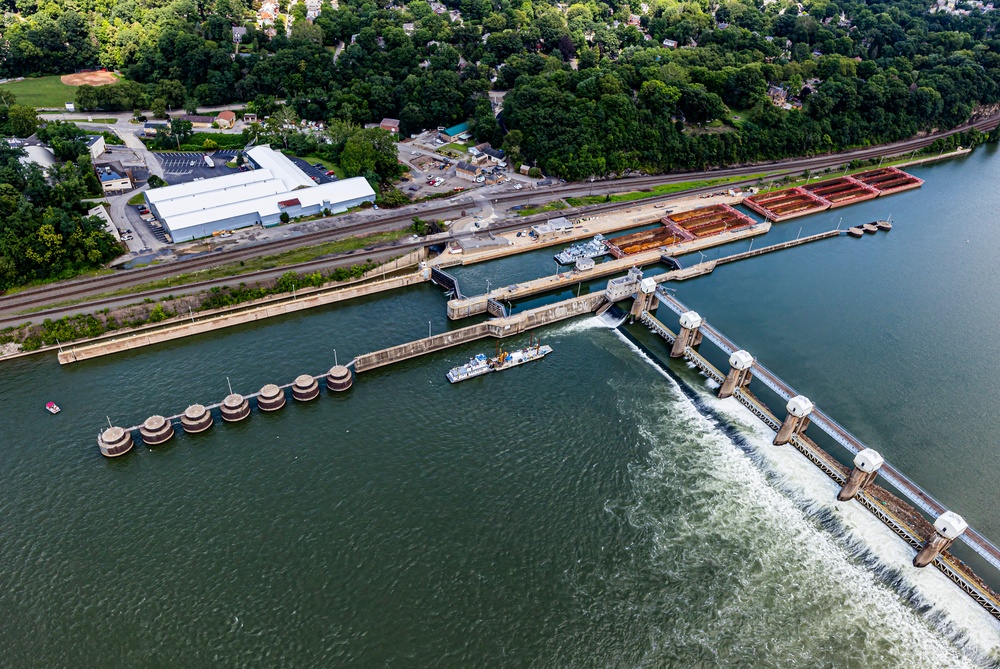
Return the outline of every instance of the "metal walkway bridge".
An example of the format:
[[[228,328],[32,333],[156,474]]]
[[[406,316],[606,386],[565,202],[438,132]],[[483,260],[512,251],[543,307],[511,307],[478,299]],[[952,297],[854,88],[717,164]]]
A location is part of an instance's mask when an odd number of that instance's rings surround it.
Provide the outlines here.
[[[912,503],[935,518],[947,510],[945,506],[894,467],[886,462],[879,471],[880,475]],[[853,455],[868,447],[863,442],[826,414],[816,407],[810,416],[811,422],[848,450]],[[960,539],[1000,572],[1000,549],[970,525]],[[799,394],[789,385],[755,359],[753,370],[754,376],[786,401]],[[704,322],[700,328],[703,336],[729,355],[741,348],[708,323]],[[691,309],[659,287],[656,293],[658,300],[679,315]]]

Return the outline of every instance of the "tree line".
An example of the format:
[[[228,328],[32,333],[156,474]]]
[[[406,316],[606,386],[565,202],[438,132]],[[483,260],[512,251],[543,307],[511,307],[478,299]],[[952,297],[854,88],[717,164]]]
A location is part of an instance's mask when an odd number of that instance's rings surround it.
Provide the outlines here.
[[[472,119],[476,138],[504,146],[514,159],[570,179],[633,170],[659,171],[696,168],[810,154],[891,141],[963,123],[977,107],[1000,102],[1000,41],[995,36],[1000,12],[930,13],[924,1],[784,0],[759,6],[750,0],[709,2],[615,0],[557,4],[552,0],[447,0],[444,5],[461,13],[460,19],[437,13],[423,0],[397,5],[384,0],[343,0],[335,10],[327,3],[313,23],[305,20],[303,3],[293,4],[290,30],[279,17],[274,26],[259,28],[244,0],[131,0],[127,2],[60,0],[3,0],[0,4],[20,15],[0,25],[0,74],[22,75],[98,66],[119,69],[127,79],[107,87],[79,87],[78,102],[85,109],[188,108],[194,105],[284,99],[300,119],[361,125],[388,117],[399,118],[403,134]],[[497,120],[487,94],[492,90],[506,91],[501,119]],[[768,96],[770,86],[780,87],[792,108],[777,107]],[[237,50],[231,37],[234,24],[248,28]]]

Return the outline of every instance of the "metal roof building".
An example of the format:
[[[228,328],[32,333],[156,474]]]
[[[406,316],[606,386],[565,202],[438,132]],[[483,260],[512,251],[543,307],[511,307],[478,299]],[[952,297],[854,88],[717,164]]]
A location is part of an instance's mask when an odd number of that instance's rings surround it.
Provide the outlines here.
[[[247,152],[247,156],[259,169],[145,191],[144,195],[152,213],[162,222],[174,242],[209,236],[216,232],[255,225],[270,226],[279,224],[284,213],[290,219],[318,214],[326,210],[336,214],[367,201],[374,202],[375,192],[364,178],[360,177],[318,185],[286,157],[265,147],[255,147]]]

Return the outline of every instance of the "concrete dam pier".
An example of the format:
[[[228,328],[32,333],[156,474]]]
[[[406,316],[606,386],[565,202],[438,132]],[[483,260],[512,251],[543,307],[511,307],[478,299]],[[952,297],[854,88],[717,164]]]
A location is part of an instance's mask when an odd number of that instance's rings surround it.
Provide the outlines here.
[[[798,393],[746,351],[739,347],[673,296],[658,288],[653,301],[639,316],[639,320],[671,344],[671,354],[679,353],[708,377],[720,383],[719,398],[733,397],[775,431],[774,445],[789,444],[804,455],[841,486],[837,499],[843,503],[858,501],[917,551],[913,561],[915,567],[935,566],[996,618],[1000,619],[1000,597],[962,561],[947,551],[956,540],[961,540],[991,566],[1000,572],[1000,549],[973,528],[958,514],[948,509],[887,462],[881,454],[867,446],[819,409],[810,399]],[[854,455],[853,468],[849,470],[805,435],[810,424],[824,432]],[[753,378],[786,400],[786,416],[781,420],[748,389]],[[724,375],[696,350],[703,340],[708,340],[729,356],[730,369]],[[679,332],[675,334],[653,315],[657,303],[666,306],[678,316]],[[874,482],[879,475],[905,498],[909,504]],[[932,524],[917,509],[934,519]]]

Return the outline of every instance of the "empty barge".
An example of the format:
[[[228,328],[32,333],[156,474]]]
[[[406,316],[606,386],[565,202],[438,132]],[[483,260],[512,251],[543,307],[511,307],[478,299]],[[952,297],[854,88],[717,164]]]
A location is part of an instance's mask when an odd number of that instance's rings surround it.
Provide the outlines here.
[[[848,176],[826,180],[803,186],[803,189],[825,201],[829,202],[831,209],[875,198],[879,195],[879,191],[875,188],[864,183],[852,177]]]
[[[772,221],[779,222],[829,209],[831,205],[830,202],[801,187],[794,187],[776,191],[761,193],[746,198],[743,202],[745,206]]]
[[[609,251],[616,259],[662,247],[744,229],[756,225],[753,219],[725,204],[717,204],[677,213],[672,213],[661,219],[662,227],[621,236],[606,240]]]
[[[894,167],[886,167],[855,174],[855,179],[877,190],[879,195],[886,195],[921,187],[924,182],[920,179]]]

